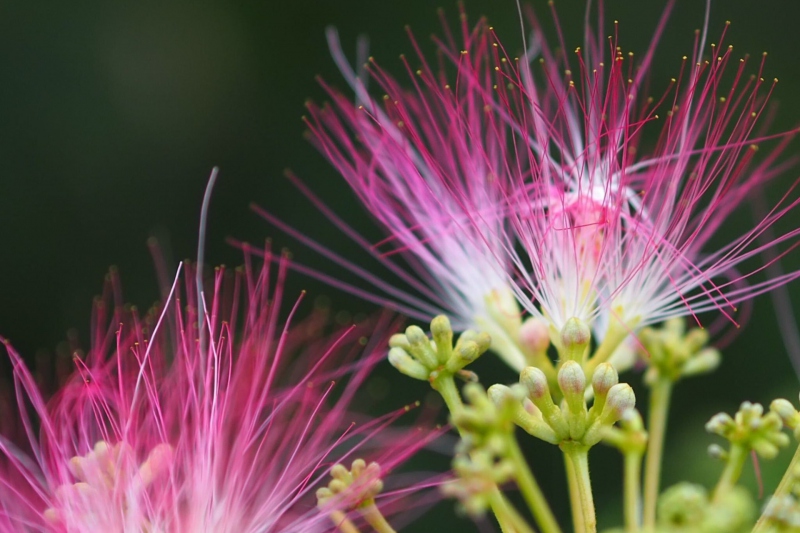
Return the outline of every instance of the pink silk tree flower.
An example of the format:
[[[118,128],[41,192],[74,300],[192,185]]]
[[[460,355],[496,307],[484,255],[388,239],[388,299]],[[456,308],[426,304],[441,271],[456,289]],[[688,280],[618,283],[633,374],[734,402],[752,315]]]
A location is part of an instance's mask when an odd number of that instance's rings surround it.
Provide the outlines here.
[[[684,56],[681,69],[664,94],[654,100],[646,90],[656,44],[664,29],[671,2],[654,32],[652,43],[641,59],[618,46],[616,22],[611,38],[604,31],[601,7],[596,31],[588,25],[582,47],[559,46],[574,53],[557,54],[548,47],[531,10],[529,14],[535,31],[531,48],[520,61],[502,54],[496,66],[506,79],[493,107],[519,133],[512,158],[521,169],[506,210],[515,234],[506,234],[505,247],[516,272],[510,281],[521,304],[531,313],[547,319],[557,331],[573,316],[591,324],[600,338],[611,332],[616,342],[636,328],[675,317],[717,310],[733,321],[736,304],[799,277],[797,272],[750,283],[749,277],[765,268],[757,259],[768,250],[797,246],[798,228],[766,240],[767,230],[796,207],[795,183],[765,217],[726,245],[712,244],[712,237],[750,198],[789,166],[778,158],[797,130],[771,135],[764,134],[766,105],[775,83],[763,79],[764,61],[752,68],[748,56],[737,57],[722,35],[718,42],[707,45],[707,28],[697,33],[691,56]],[[757,163],[753,156],[761,145],[767,154]],[[503,50],[500,42],[492,35],[496,49]],[[658,139],[650,146],[641,139]]]
[[[764,64],[736,57],[723,38],[708,45],[707,29],[697,33],[693,48],[662,95],[652,98],[648,91],[654,54],[673,3],[669,2],[642,57],[619,46],[617,23],[608,38],[601,4],[596,29],[587,10],[584,42],[578,48],[566,46],[554,10],[559,46],[551,48],[532,10],[526,12],[533,31],[519,58],[508,53],[485,19],[470,27],[462,10],[458,39],[444,21],[443,38],[435,38],[439,62],[431,66],[411,36],[416,59],[400,59],[411,81],[403,87],[371,58],[359,74],[349,66],[333,30],[328,35],[334,58],[355,96],[355,100],[322,82],[332,101],[323,107],[308,103],[309,138],[336,168],[389,237],[371,245],[293,176],[301,190],[335,225],[382,262],[401,283],[389,283],[261,211],[262,215],[328,258],[356,273],[374,288],[371,292],[333,279],[301,265],[295,267],[366,298],[423,320],[442,312],[452,317],[455,329],[478,328],[492,335],[492,349],[517,370],[531,361],[526,339],[544,323],[553,340],[572,317],[590,325],[599,341],[609,335],[613,346],[639,327],[669,318],[717,310],[733,322],[736,304],[798,277],[798,271],[756,282],[766,251],[780,256],[796,245],[797,229],[771,239],[767,231],[797,205],[791,189],[765,217],[727,245],[710,244],[718,229],[790,164],[780,156],[796,131],[766,135],[766,105],[775,83],[762,80]],[[367,91],[367,79],[377,83],[379,90]],[[531,328],[521,320],[524,313],[530,314]]]
[[[195,298],[191,267],[171,285],[164,306],[141,316],[135,308],[123,306],[116,278],[109,279],[105,297],[95,303],[92,349],[74,359],[77,371],[49,402],[45,402],[31,373],[7,341],[3,341],[12,363],[25,440],[0,439],[0,531],[73,532],[301,532],[332,531],[336,528],[325,509],[318,509],[314,491],[327,484],[331,464],[362,458],[379,463],[383,475],[428,442],[437,432],[386,430],[405,408],[379,419],[370,419],[349,409],[373,365],[383,358],[386,339],[394,327],[387,318],[349,327],[331,336],[323,335],[326,321],[319,313],[290,325],[302,298],[297,301],[285,321],[279,312],[286,261],[280,260],[277,274],[270,274],[270,252],[263,268],[254,272],[250,260],[232,276],[220,268],[214,273],[212,297]],[[395,500],[403,493],[387,489],[382,497]],[[198,329],[198,305],[204,305],[204,324]],[[345,491],[338,504],[356,506]]]
[[[517,370],[525,366],[524,354],[517,347],[517,333],[522,318],[508,281],[510,262],[504,262],[503,236],[512,230],[504,214],[507,186],[519,170],[507,154],[514,133],[489,103],[497,76],[494,70],[496,53],[478,27],[472,32],[465,25],[458,47],[445,24],[448,44],[441,44],[447,58],[438,68],[429,65],[409,32],[421,66],[413,68],[405,57],[400,58],[411,80],[411,89],[404,88],[371,58],[367,67],[370,76],[380,87],[383,98],[372,98],[366,88],[366,75],[357,75],[349,66],[333,30],[329,31],[329,42],[336,61],[355,95],[355,102],[325,82],[321,82],[333,101],[322,107],[309,102],[307,122],[311,141],[332,163],[389,237],[380,243],[381,252],[357,236],[334,215],[328,215],[375,256],[406,285],[427,299],[400,291],[381,282],[372,284],[385,296],[380,302],[420,319],[429,320],[433,315],[448,314],[456,330],[478,328],[492,335],[494,350]],[[449,60],[457,65],[457,76],[448,76]]]

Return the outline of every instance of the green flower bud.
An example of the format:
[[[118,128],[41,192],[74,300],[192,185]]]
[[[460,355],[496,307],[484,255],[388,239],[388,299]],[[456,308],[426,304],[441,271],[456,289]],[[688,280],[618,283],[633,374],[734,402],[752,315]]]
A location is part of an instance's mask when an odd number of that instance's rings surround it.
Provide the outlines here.
[[[398,347],[394,347],[389,350],[388,359],[391,365],[404,374],[415,379],[426,381],[430,378],[430,371],[423,365],[411,357],[404,349]]]
[[[775,399],[770,405],[770,410],[778,415],[786,426],[791,429],[795,429],[800,427],[800,414],[788,400],[784,399]]]
[[[610,363],[600,363],[596,369],[592,378],[592,387],[596,398],[605,396],[611,388],[619,383],[618,373]]]
[[[708,446],[707,450],[708,454],[712,459],[723,460],[727,460],[729,455],[727,451],[721,446],[715,443]]]
[[[557,444],[558,440],[554,432],[543,419],[541,412],[526,396],[526,388],[520,384],[516,384],[511,387],[495,384],[488,389],[487,393],[492,402],[501,409],[510,405],[514,423],[531,435],[552,444]],[[530,408],[522,407],[526,403]]]
[[[545,374],[537,368],[533,367],[527,367],[521,372],[520,379],[520,383],[524,386],[528,393],[530,399],[540,411],[543,418],[554,432],[559,441],[569,437],[569,426],[558,406],[555,405],[552,399]]]
[[[583,321],[576,317],[571,317],[565,324],[562,329],[560,334],[563,353],[560,354],[562,359],[582,362],[589,345],[591,338],[591,332],[589,328]]]
[[[725,533],[751,531],[752,526],[756,513],[756,506],[748,491],[742,487],[735,486],[718,497],[716,495],[712,504],[706,511],[706,516],[701,531],[712,533]]]
[[[411,346],[405,334],[394,334],[390,337],[389,344],[390,347],[397,347],[409,351]]]
[[[570,437],[574,440],[579,440],[585,434],[587,419],[587,407],[584,397],[584,393],[586,386],[586,378],[580,364],[571,360],[565,361],[558,373],[558,381],[566,402],[568,406],[568,410],[565,414],[569,427]]]
[[[348,510],[372,505],[376,496],[383,490],[383,483],[380,478],[381,470],[379,465],[374,462],[367,464],[363,459],[357,459],[352,462],[350,471],[342,464],[335,464],[331,469],[330,474],[333,479],[329,482],[328,486],[318,489],[316,494],[319,508],[329,510],[333,508],[343,510]]]
[[[772,459],[776,457],[779,452],[779,448],[773,443],[763,439],[757,439],[752,444],[752,449],[757,453],[759,457],[766,459]],[[787,438],[787,445],[788,443],[788,436]]]
[[[489,387],[487,394],[490,400],[497,406],[501,406],[507,402],[515,401],[520,402],[521,407],[521,398],[517,398],[511,388],[507,386],[499,384],[496,384]]]
[[[707,330],[702,328],[693,328],[683,336],[683,342],[687,351],[691,353],[695,353],[702,349],[708,342],[709,338],[709,334]],[[681,329],[685,328],[684,324]]]
[[[715,415],[706,423],[705,428],[707,432],[717,434],[724,437],[734,431],[736,427],[734,420],[726,413],[722,412]]]
[[[433,349],[427,336],[423,330],[419,326],[411,325],[406,330],[406,336],[410,345],[410,352],[417,360],[430,369],[432,369],[438,366],[437,356]]]
[[[550,397],[550,393],[546,375],[539,369],[534,367],[527,367],[520,373],[520,383],[525,386],[531,399],[536,403],[537,399],[540,399],[544,397]]]
[[[431,333],[436,347],[437,357],[439,364],[445,364],[450,358],[452,353],[453,339],[453,333],[450,322],[447,316],[443,315],[437,315],[431,322]]]
[[[707,491],[701,486],[684,482],[669,488],[662,493],[658,501],[658,523],[666,530],[701,531],[700,527],[705,519],[706,511],[709,505]]]
[[[635,395],[633,389],[627,383],[620,383],[612,387],[608,393],[605,406],[601,418],[603,423],[610,425],[621,419],[625,412],[635,407]]]
[[[579,396],[582,403],[583,397],[586,386],[586,379],[582,368],[580,364],[571,360],[564,362],[558,373],[558,384],[569,403],[569,396],[574,397]]]
[[[453,352],[450,358],[447,362],[446,367],[449,372],[453,373],[457,372],[478,358],[482,353],[477,343],[473,341],[466,341],[468,342],[459,343],[457,347]]]
[[[696,375],[710,372],[716,369],[721,362],[721,355],[718,349],[712,348],[707,348],[702,350],[688,360],[684,365],[681,371],[683,377]]]

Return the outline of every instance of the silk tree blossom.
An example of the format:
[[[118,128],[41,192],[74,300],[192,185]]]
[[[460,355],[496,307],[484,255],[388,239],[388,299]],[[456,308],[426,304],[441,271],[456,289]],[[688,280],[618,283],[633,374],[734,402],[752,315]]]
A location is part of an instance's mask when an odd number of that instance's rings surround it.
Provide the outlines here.
[[[140,316],[134,308],[122,307],[117,283],[112,279],[105,298],[97,301],[94,316],[92,349],[84,356],[75,355],[76,373],[48,404],[18,354],[4,341],[11,360],[26,443],[0,439],[0,531],[94,532],[310,532],[335,530],[324,507],[318,511],[314,491],[326,484],[330,464],[364,455],[380,464],[383,476],[425,443],[435,433],[414,430],[383,435],[382,430],[404,410],[370,421],[348,409],[371,368],[381,357],[388,321],[347,328],[327,340],[321,333],[326,321],[318,314],[290,326],[299,299],[285,323],[279,313],[285,264],[280,265],[276,284],[270,285],[269,260],[260,272],[247,266],[232,277],[219,268],[214,275],[212,297],[205,298],[205,324],[198,331],[193,276],[184,276],[186,300],[181,301],[178,277],[163,307]],[[383,494],[391,500],[399,494],[391,490]],[[340,507],[346,504],[346,492],[337,503]],[[369,331],[376,332],[373,340],[363,336]],[[366,359],[355,360],[365,350]]]
[[[730,243],[715,250],[710,241],[717,231],[748,199],[788,166],[778,158],[796,131],[769,135],[763,132],[766,105],[775,83],[763,80],[764,59],[754,68],[747,56],[739,58],[723,40],[707,46],[706,30],[697,33],[691,57],[683,57],[683,66],[662,97],[653,100],[645,90],[655,46],[664,28],[669,7],[655,30],[653,41],[641,59],[618,46],[616,24],[613,37],[604,38],[602,12],[596,32],[587,25],[584,45],[574,50],[574,59],[554,54],[545,42],[534,18],[535,35],[531,50],[521,62],[503,55],[496,65],[508,84],[496,96],[495,112],[507,118],[518,135],[513,158],[524,168],[514,189],[528,194],[509,194],[508,212],[515,234],[506,234],[504,250],[516,268],[510,280],[524,309],[549,321],[556,332],[573,316],[593,326],[600,340],[610,333],[612,346],[634,329],[672,317],[717,310],[734,321],[735,304],[799,277],[796,272],[750,284],[748,278],[763,269],[749,264],[766,250],[787,244],[794,249],[799,230],[792,230],[766,243],[758,241],[770,227],[797,206],[798,199],[791,199],[794,185],[766,217]],[[656,144],[648,148],[639,141],[653,128],[661,128]],[[767,148],[765,157],[757,164],[753,157],[759,145]],[[495,37],[494,47],[503,50]]]
[[[501,236],[511,230],[501,212],[506,198],[500,183],[507,183],[516,170],[506,156],[511,131],[485,102],[494,82],[493,51],[485,38],[464,28],[458,63],[458,77],[448,84],[445,66],[435,70],[427,62],[411,36],[421,67],[415,70],[405,58],[401,60],[411,79],[411,90],[404,88],[371,58],[367,70],[384,94],[382,98],[372,98],[366,88],[364,76],[359,76],[350,68],[333,31],[328,34],[333,54],[355,96],[355,101],[322,82],[333,103],[321,107],[309,102],[307,122],[311,140],[339,171],[368,210],[389,236],[375,247],[369,244],[328,210],[330,219],[375,256],[406,285],[426,298],[402,291],[358,269],[360,274],[386,296],[377,300],[423,320],[446,312],[457,331],[477,327],[491,334],[495,348],[513,368],[523,368],[525,360],[513,336],[520,323],[520,312],[507,281],[507,265],[499,261]],[[479,80],[476,84],[460,82],[461,76]],[[319,205],[309,190],[303,191]],[[309,238],[293,233],[309,244]],[[458,49],[450,36],[452,50]],[[399,255],[405,264],[394,261]]]
[[[355,272],[376,289],[373,293],[338,281],[296,264],[297,268],[421,320],[442,312],[453,317],[456,329],[475,327],[493,335],[493,348],[515,369],[531,361],[519,308],[549,325],[553,341],[572,317],[591,325],[597,337],[613,346],[637,328],[672,317],[718,310],[732,320],[736,303],[796,278],[797,272],[754,283],[748,278],[762,269],[751,264],[764,251],[795,242],[796,230],[762,244],[766,230],[796,206],[789,193],[760,223],[715,252],[710,242],[716,231],[753,194],[787,168],[779,157],[795,131],[765,135],[765,106],[775,84],[762,80],[763,62],[753,68],[748,57],[737,58],[724,40],[708,45],[707,28],[697,34],[691,55],[685,57],[678,75],[658,98],[648,96],[653,57],[673,2],[669,3],[642,58],[620,48],[616,22],[612,36],[606,38],[602,5],[595,30],[587,22],[584,44],[568,54],[552,51],[532,11],[528,12],[534,35],[521,58],[510,55],[484,19],[471,28],[463,11],[458,42],[445,22],[443,39],[434,38],[440,57],[439,68],[430,67],[412,37],[419,67],[400,57],[412,81],[406,90],[370,58],[362,75],[348,65],[334,32],[329,35],[334,57],[355,95],[355,103],[324,82],[333,104],[324,107],[308,104],[310,139],[333,164],[390,236],[376,246],[368,243],[299,182],[301,189],[338,227],[377,258],[413,292],[407,292],[344,259],[266,213],[262,214],[329,258]],[[384,95],[375,99],[366,88],[367,71]],[[758,164],[753,157],[757,146],[768,148]],[[559,32],[559,50],[569,50]]]

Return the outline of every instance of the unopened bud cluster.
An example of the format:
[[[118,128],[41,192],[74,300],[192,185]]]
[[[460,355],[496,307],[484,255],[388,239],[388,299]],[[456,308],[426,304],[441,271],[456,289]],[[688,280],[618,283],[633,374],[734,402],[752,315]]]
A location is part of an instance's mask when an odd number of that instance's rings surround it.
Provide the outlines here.
[[[316,493],[319,508],[336,508],[342,510],[349,510],[374,504],[374,499],[383,489],[380,466],[375,462],[367,463],[361,459],[354,459],[349,470],[342,464],[335,464],[331,469],[330,473],[333,479],[329,482],[328,486],[318,489]]]
[[[800,481],[800,471],[797,469],[790,473],[792,486],[790,493],[771,497],[764,508],[763,518],[771,528],[770,531],[774,531],[784,533],[800,533],[800,487],[798,481]]]
[[[736,487],[719,498],[710,498],[705,488],[699,485],[684,482],[673,486],[664,491],[658,502],[658,531],[668,533],[690,532],[705,533],[742,533],[749,530],[755,515],[756,507],[747,490],[741,487]]]
[[[154,447],[142,463],[138,464],[133,450],[127,443],[121,442],[110,444],[105,441],[98,441],[86,455],[72,457],[68,464],[69,471],[77,481],[75,483],[62,485],[57,488],[58,501],[72,513],[80,513],[79,509],[88,502],[96,501],[116,491],[134,493],[147,488],[157,477],[166,472],[172,462],[173,448],[167,444],[160,444]],[[60,511],[55,508],[48,508],[43,515],[49,520],[57,523],[60,519]],[[87,515],[92,513],[92,509],[86,509]]]
[[[464,386],[464,395],[468,402],[463,409],[453,415],[453,423],[463,434],[452,466],[457,479],[443,487],[444,494],[457,498],[465,511],[474,516],[482,515],[488,509],[492,492],[499,485],[513,479],[515,468],[509,457],[509,444],[513,434],[516,409],[525,395],[521,387],[517,386],[511,388],[498,385],[491,387],[488,392],[475,382]]]
[[[676,382],[682,378],[712,371],[718,367],[721,359],[718,349],[706,346],[710,337],[705,329],[695,328],[686,331],[684,320],[679,318],[667,320],[662,329],[644,328],[638,336],[644,350],[644,356],[648,358],[649,367],[644,379],[651,384],[660,376]]]
[[[784,533],[800,533],[800,465],[795,465],[788,470],[784,479],[786,484],[784,492],[770,498],[764,509],[763,519],[769,527],[768,531],[774,531]],[[771,412],[779,416],[785,427],[793,431],[795,439],[800,441],[800,415],[791,402],[785,399],[775,399],[770,406]]]
[[[474,361],[488,349],[492,341],[488,334],[467,330],[460,335],[454,347],[453,333],[449,320],[446,316],[440,315],[433,319],[430,326],[432,337],[431,340],[419,326],[409,326],[403,334],[395,334],[390,339],[389,362],[402,373],[416,379],[433,382],[442,375],[453,375],[463,372],[464,367]]]
[[[791,402],[785,399],[775,399],[770,406],[770,410],[778,416],[779,416],[785,427],[792,430],[796,441],[800,442],[800,414],[791,403]]]
[[[591,409],[587,406],[586,399],[587,380],[580,363],[573,360],[566,360],[557,373],[558,384],[563,400],[560,406],[556,405],[545,374],[536,367],[525,367],[520,376],[520,383],[524,386],[528,402],[524,402],[517,407],[515,422],[530,434],[554,444],[569,441],[578,442],[586,446],[593,446],[603,437],[604,430],[623,418],[635,405],[635,394],[629,385],[619,383],[617,371],[608,363],[601,363],[594,372],[591,383],[594,399]]]
[[[773,458],[778,454],[779,449],[789,444],[789,437],[782,431],[783,423],[780,417],[774,410],[764,414],[763,406],[757,403],[743,402],[733,418],[725,413],[719,413],[711,418],[705,427],[707,431],[721,436],[731,443],[756,452],[761,457],[767,459]],[[712,448],[711,454],[726,459],[726,454],[717,448]]]

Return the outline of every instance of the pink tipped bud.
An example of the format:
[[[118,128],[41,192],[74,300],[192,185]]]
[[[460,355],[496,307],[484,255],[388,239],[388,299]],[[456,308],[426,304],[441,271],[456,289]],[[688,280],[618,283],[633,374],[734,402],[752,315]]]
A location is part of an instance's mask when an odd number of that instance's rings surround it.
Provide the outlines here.
[[[619,380],[617,372],[611,364],[607,363],[600,363],[594,373],[592,380],[592,386],[595,396],[605,396],[613,386],[618,384]]]
[[[576,317],[572,317],[566,322],[561,331],[561,340],[563,352],[561,355],[563,359],[578,361],[582,360],[591,340],[591,332],[588,326],[580,319]]]
[[[570,395],[580,395],[582,399],[586,385],[586,379],[582,368],[579,363],[570,360],[564,363],[558,373],[558,384],[565,396]]]
[[[536,317],[529,317],[521,326],[519,332],[519,340],[522,346],[534,353],[541,353],[546,352],[550,345],[550,340],[549,329],[547,323],[541,319]]]
[[[625,383],[615,385],[609,390],[603,415],[607,423],[612,423],[621,419],[625,412],[635,407],[635,394],[632,388]]]
[[[550,393],[546,375],[539,369],[535,367],[527,367],[521,372],[520,379],[520,383],[525,386],[531,399],[535,400],[549,395]]]

